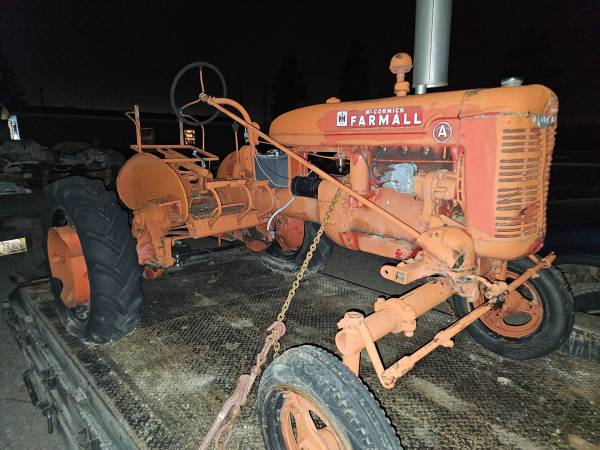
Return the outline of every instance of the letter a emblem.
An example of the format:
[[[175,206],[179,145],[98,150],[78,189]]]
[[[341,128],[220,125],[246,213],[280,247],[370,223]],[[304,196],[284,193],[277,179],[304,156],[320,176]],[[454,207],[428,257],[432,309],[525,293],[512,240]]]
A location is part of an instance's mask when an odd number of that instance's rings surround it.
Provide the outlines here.
[[[432,136],[436,142],[441,143],[446,143],[451,139],[452,135],[452,129],[451,125],[447,122],[438,122],[434,127],[432,131]]]

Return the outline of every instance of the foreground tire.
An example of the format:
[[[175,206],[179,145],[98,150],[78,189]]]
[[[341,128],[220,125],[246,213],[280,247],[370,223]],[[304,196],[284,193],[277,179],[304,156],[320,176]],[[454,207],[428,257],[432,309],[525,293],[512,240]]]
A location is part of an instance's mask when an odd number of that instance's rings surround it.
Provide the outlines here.
[[[136,243],[131,234],[127,212],[118,203],[115,193],[106,190],[102,182],[81,177],[67,177],[54,182],[46,188],[42,214],[42,223],[48,242],[48,258],[52,273],[51,281],[59,317],[70,333],[86,341],[104,343],[118,339],[132,332],[139,323],[139,307],[143,297],[141,287],[141,269],[137,262]],[[65,258],[70,261],[65,271]],[[68,294],[65,286],[69,286]]]
[[[268,247],[266,251],[258,254],[259,259],[265,266],[274,271],[293,273],[297,272],[301,266],[320,225],[309,222],[305,222],[304,227],[304,236],[303,243],[297,251],[293,252],[283,250],[276,240]],[[321,271],[331,256],[333,250],[334,244],[324,233],[314,253],[308,269],[308,273],[315,273]]]
[[[567,339],[573,327],[574,313],[574,304],[573,297],[564,276],[554,266],[540,271],[538,278],[531,278],[513,293],[508,296],[502,308],[492,310],[467,328],[470,335],[479,343],[491,351],[512,359],[525,360],[544,356],[558,349]],[[531,260],[525,258],[508,263],[507,282],[511,282],[533,265]],[[456,314],[461,317],[472,311],[475,306],[462,297],[454,296],[452,300]]]
[[[401,445],[389,421],[377,402],[362,381],[351,373],[337,357],[317,347],[306,345],[290,349],[273,361],[265,371],[259,385],[257,406],[262,435],[266,450],[274,450],[310,448],[378,450],[400,449]]]

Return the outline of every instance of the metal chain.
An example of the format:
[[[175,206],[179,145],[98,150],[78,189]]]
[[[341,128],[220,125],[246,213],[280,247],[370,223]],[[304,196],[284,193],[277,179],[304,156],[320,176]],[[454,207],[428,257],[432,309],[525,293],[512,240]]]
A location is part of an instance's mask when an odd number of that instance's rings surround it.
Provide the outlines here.
[[[310,246],[303,263],[299,270],[277,317],[276,321],[270,325],[262,348],[256,357],[256,361],[249,374],[243,374],[239,377],[237,386],[234,392],[225,402],[221,410],[213,422],[208,432],[200,445],[199,450],[207,450],[214,441],[216,449],[225,449],[231,437],[235,422],[240,413],[242,406],[246,403],[248,395],[256,379],[261,372],[263,366],[266,362],[269,350],[273,348],[275,358],[280,354],[281,347],[279,340],[285,333],[284,319],[298,288],[324,232],[325,228],[336,205],[340,198],[342,191],[338,189]]]
[[[277,321],[284,322],[288,310],[299,286],[301,281],[304,277],[310,263],[313,257],[314,252],[319,244],[325,228],[335,207],[341,196],[342,191],[338,189],[334,197],[312,242],[309,247],[309,249],[292,285],[277,317]],[[273,344],[273,354],[274,358],[279,356],[281,350],[282,349],[278,338]]]

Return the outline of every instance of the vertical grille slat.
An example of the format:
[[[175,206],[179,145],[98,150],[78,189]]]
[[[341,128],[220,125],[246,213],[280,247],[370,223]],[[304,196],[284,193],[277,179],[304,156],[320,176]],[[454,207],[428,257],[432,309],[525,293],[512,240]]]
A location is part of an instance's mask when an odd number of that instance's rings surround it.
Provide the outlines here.
[[[554,143],[554,126],[546,129],[533,128],[503,129],[498,144],[498,168],[496,174],[496,198],[495,237],[508,239],[534,235],[546,227],[546,202],[548,190],[551,157]]]

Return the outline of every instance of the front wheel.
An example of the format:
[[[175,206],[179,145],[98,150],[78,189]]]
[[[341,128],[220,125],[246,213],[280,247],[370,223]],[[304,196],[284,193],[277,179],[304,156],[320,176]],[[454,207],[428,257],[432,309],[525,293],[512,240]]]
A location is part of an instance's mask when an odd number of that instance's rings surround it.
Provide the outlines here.
[[[552,267],[540,270],[538,278],[531,278],[517,289],[508,295],[500,308],[491,310],[467,328],[470,335],[479,343],[488,349],[508,358],[522,360],[537,358],[548,354],[559,348],[568,337],[572,329],[574,317],[574,300],[565,278],[558,269]],[[509,262],[507,270],[507,284],[517,278],[534,264],[529,258]],[[473,304],[463,297],[454,296],[452,301],[456,314],[461,318],[483,303],[482,297]]]
[[[257,401],[260,426],[266,450],[289,450],[312,449],[332,450],[353,449],[394,450],[402,447],[390,423],[379,405],[362,381],[351,373],[338,358],[319,348],[307,344],[290,349],[274,360],[265,371],[260,382]]]

